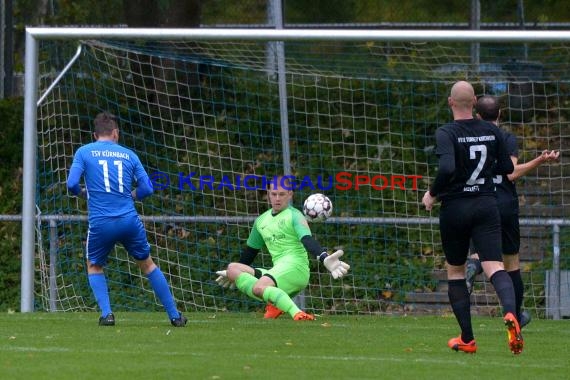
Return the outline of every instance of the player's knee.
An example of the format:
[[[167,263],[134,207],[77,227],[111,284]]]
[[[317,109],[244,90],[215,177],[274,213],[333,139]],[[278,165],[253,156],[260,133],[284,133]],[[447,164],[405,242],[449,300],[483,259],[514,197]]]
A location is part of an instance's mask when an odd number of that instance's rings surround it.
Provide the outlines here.
[[[252,291],[254,295],[260,298],[263,298],[263,294],[267,286],[263,284],[260,284],[259,281],[255,284],[254,285]]]
[[[456,265],[448,263],[447,263],[446,267],[448,280],[462,279],[465,278],[465,269],[464,265]]]
[[[144,274],[147,274],[153,271],[156,267],[155,263],[153,261],[149,256],[147,259],[143,260],[138,260],[137,263],[139,267]]]
[[[490,278],[497,272],[505,269],[504,265],[502,261],[482,261],[481,264],[483,270],[488,279],[492,279]]]
[[[87,269],[89,274],[97,274],[105,272],[103,266],[98,264],[87,261]]]
[[[507,272],[514,271],[520,269],[519,257],[518,253],[513,255],[504,255],[503,257],[504,267]]]
[[[245,272],[244,268],[245,266],[244,264],[236,263],[229,263],[227,269],[227,275],[230,280],[235,281],[235,280],[241,273]]]

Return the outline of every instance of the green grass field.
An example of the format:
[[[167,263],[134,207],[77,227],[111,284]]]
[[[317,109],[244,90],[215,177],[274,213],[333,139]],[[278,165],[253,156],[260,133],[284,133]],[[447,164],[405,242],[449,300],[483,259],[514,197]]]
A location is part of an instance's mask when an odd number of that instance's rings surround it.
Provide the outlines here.
[[[163,313],[116,313],[117,325],[113,327],[98,327],[96,313],[42,313],[16,313],[0,315],[0,379],[299,379],[568,379],[570,375],[567,344],[570,340],[569,321],[535,320],[524,330],[525,350],[520,356],[513,356],[507,348],[505,328],[499,318],[474,317],[474,326],[479,349],[475,355],[454,352],[446,347],[447,339],[459,332],[454,317],[321,316],[314,322],[295,322],[285,317],[275,320],[264,320],[261,313],[185,313],[190,319],[186,328],[172,328]]]

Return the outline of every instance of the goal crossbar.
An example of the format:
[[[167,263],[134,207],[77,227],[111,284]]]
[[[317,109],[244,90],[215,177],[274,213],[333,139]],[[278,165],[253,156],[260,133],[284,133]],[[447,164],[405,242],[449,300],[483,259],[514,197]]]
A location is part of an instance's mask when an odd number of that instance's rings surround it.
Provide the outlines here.
[[[570,40],[570,31],[484,30],[366,30],[306,29],[213,29],[209,28],[191,29],[121,28],[32,28],[25,29],[27,38],[39,39],[72,40],[93,38],[116,39],[137,39],[141,38],[159,40],[234,40],[315,41],[333,40],[338,41],[396,41],[425,42],[429,41],[482,42],[523,42],[542,41],[547,42],[566,41]]]
[[[37,220],[35,200],[36,196],[36,170],[38,75],[39,40],[60,40],[75,41],[89,39],[134,40],[132,39],[195,41],[218,40],[291,41],[341,41],[432,42],[437,41],[475,43],[484,42],[570,42],[570,31],[484,30],[376,30],[290,29],[162,29],[130,28],[57,28],[32,27],[26,28],[24,130],[23,194],[22,201],[22,249],[21,288],[21,312],[33,312],[34,250],[36,239],[34,227]],[[566,225],[564,221],[550,223],[555,226]],[[549,224],[542,220],[539,224]]]

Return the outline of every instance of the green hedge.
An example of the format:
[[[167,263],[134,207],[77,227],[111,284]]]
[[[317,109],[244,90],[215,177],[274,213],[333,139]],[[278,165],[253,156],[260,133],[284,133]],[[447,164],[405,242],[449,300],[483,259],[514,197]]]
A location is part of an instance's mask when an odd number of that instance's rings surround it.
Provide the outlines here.
[[[0,130],[0,139],[2,146],[0,150],[0,214],[21,214],[23,139],[23,99],[19,98],[0,99],[0,118],[2,126]],[[0,222],[0,311],[15,310],[19,308],[20,297],[21,229],[21,224],[17,222]]]

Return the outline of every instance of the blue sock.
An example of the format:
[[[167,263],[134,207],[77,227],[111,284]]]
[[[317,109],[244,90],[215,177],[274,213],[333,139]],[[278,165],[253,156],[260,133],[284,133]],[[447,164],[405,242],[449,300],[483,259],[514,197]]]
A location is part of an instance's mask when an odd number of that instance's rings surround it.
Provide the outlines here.
[[[89,284],[96,299],[98,305],[101,310],[101,316],[105,317],[112,312],[110,304],[110,301],[107,283],[107,279],[103,273],[94,273],[92,274],[88,274],[88,278]]]
[[[157,297],[158,297],[166,311],[170,319],[175,319],[180,317],[180,313],[178,311],[169,287],[165,277],[161,271],[158,267],[154,270],[146,275],[149,280],[154,291]]]

